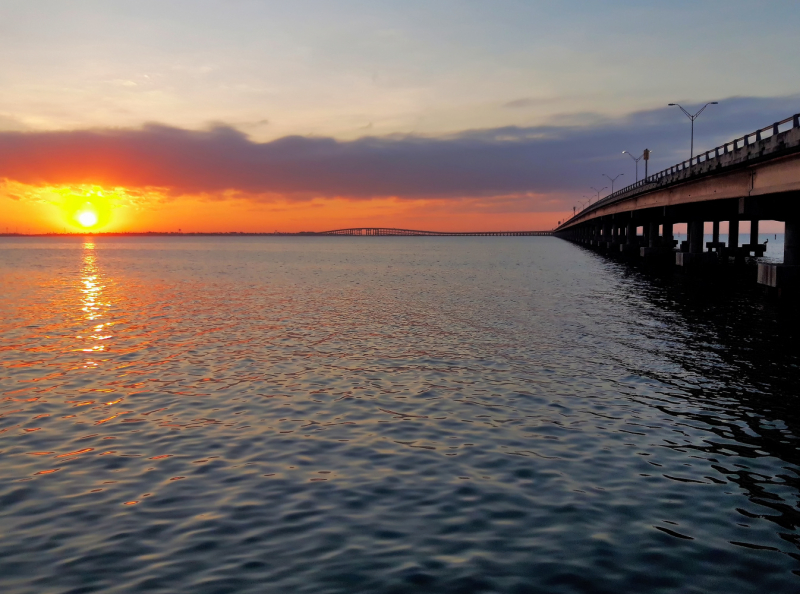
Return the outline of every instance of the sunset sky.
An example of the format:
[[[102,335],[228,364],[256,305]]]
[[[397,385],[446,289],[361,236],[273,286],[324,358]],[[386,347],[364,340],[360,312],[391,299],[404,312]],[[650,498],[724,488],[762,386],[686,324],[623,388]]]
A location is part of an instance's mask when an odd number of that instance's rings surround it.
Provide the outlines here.
[[[106,231],[301,231],[357,226],[383,226],[439,230],[549,229],[593,191],[610,185],[601,174],[624,174],[618,185],[635,181],[634,163],[621,151],[654,150],[651,172],[689,157],[689,120],[670,101],[692,109],[717,100],[696,122],[695,146],[702,150],[800,111],[800,68],[796,50],[800,16],[796,0],[674,2],[493,0],[311,1],[197,0],[0,0],[0,231],[41,232],[89,228]]]

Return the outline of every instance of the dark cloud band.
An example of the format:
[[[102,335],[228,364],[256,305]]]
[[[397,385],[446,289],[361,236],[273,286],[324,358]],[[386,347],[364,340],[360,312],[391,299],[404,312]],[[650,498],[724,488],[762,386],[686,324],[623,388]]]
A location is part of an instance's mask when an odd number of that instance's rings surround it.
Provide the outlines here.
[[[28,184],[91,183],[132,188],[159,187],[174,195],[237,191],[254,197],[279,194],[286,197],[341,196],[356,199],[391,196],[401,198],[467,198],[522,194],[559,194],[582,191],[602,181],[601,174],[625,172],[625,181],[633,181],[633,164],[620,151],[638,152],[647,147],[655,150],[653,169],[687,157],[689,123],[676,108],[664,108],[613,119],[582,117],[558,126],[516,127],[469,131],[438,138],[414,136],[367,137],[347,142],[328,138],[291,136],[264,143],[255,142],[231,126],[218,126],[202,132],[149,124],[139,129],[112,129],[51,132],[0,132],[0,177]],[[696,146],[710,148],[721,141],[800,111],[800,100],[797,96],[778,98],[733,98],[706,112],[696,124]]]

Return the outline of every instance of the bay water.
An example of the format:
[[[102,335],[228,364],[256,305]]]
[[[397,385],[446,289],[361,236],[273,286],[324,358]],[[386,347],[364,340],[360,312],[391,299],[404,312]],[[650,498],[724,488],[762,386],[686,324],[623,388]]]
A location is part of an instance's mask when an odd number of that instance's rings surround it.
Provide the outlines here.
[[[800,426],[798,321],[795,306],[725,280],[654,277],[552,237],[67,237],[0,239],[0,591],[17,593],[148,592],[349,592],[796,592],[800,590]]]

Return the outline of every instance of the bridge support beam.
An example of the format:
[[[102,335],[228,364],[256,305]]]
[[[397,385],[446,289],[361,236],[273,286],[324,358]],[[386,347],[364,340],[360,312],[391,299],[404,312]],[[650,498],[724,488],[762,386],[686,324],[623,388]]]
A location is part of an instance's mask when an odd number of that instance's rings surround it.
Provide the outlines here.
[[[664,220],[663,224],[662,235],[662,244],[667,248],[672,249],[674,246],[674,238],[673,223],[672,221]]]
[[[776,288],[781,290],[800,287],[800,219],[794,218],[785,222],[784,251],[784,264],[774,264],[758,263],[758,270],[757,283]]]
[[[784,248],[784,265],[800,266],[800,219],[794,219],[785,221]]]
[[[688,266],[698,263],[702,257],[703,251],[703,244],[704,222],[701,220],[690,220],[687,225],[687,238],[688,250],[676,253],[675,263],[679,266]]]
[[[759,231],[759,219],[751,220],[750,239],[749,243],[742,246],[743,255],[749,255],[751,251],[754,257],[762,257],[766,250],[766,246],[759,243],[758,239]]]
[[[735,263],[743,264],[743,258],[741,255],[739,248],[739,230],[740,224],[738,219],[730,220],[729,227],[728,249],[726,250],[726,254],[733,256],[735,259]]]
[[[611,220],[605,220],[603,224],[603,240],[605,248],[610,248],[613,240],[611,235],[613,234],[612,229],[613,226]]]
[[[706,244],[709,252],[717,252],[717,254],[721,254],[725,246],[723,242],[720,242],[719,238],[720,232],[720,220],[714,220],[712,230],[712,241]]]
[[[702,221],[695,220],[689,222],[687,231],[689,246],[689,253],[698,254],[703,252],[703,236],[704,228],[703,230],[704,222]]]
[[[620,244],[620,252],[625,255],[628,255],[634,251],[639,252],[635,245],[636,231],[635,223],[630,218],[625,227],[625,233],[626,235],[624,244]]]
[[[659,226],[658,222],[655,218],[651,218],[649,222],[645,222],[643,230],[644,229],[646,241],[645,242],[645,246],[640,247],[640,255],[644,258],[650,258],[659,252]]]

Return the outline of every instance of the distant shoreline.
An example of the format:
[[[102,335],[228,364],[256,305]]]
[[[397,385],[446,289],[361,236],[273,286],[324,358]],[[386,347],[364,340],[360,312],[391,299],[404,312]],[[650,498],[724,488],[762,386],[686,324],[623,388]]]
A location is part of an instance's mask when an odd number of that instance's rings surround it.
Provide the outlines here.
[[[497,231],[451,232],[393,230],[403,232],[393,233],[344,233],[336,231],[314,232],[174,232],[107,232],[43,233],[0,233],[0,237],[239,237],[246,236],[281,237],[288,236],[311,237],[444,237],[483,236],[551,236],[551,231]]]

